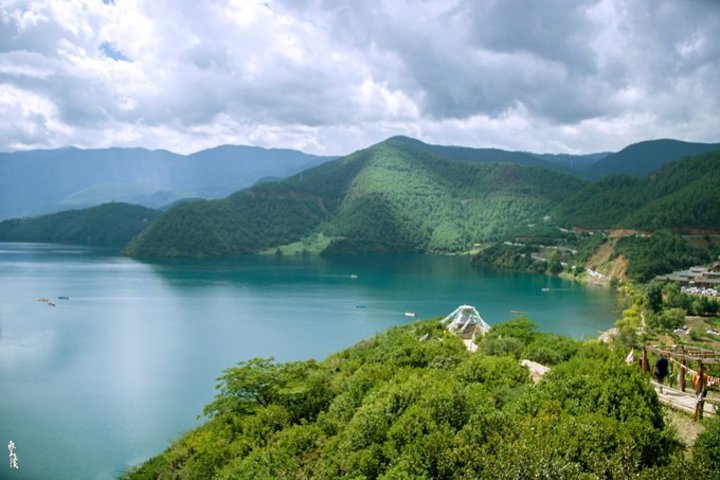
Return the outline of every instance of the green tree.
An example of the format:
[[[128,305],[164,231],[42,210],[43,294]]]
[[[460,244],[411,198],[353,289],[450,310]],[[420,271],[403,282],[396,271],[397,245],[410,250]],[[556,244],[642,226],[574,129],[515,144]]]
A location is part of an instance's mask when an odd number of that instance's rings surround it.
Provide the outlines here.
[[[660,282],[651,282],[647,287],[647,295],[648,305],[652,311],[657,312],[661,310],[663,302],[663,284]]]
[[[549,255],[548,260],[548,272],[551,274],[556,275],[563,271],[563,267],[561,261],[561,257],[559,252],[556,250]]]

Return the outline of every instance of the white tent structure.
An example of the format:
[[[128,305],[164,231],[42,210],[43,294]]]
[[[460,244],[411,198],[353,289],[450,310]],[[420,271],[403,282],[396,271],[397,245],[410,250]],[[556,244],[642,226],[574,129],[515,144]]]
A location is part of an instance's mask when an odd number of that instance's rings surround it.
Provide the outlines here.
[[[448,330],[465,338],[472,338],[478,335],[483,335],[488,332],[491,328],[482,318],[477,310],[474,306],[466,305],[461,305],[440,322],[447,325]]]

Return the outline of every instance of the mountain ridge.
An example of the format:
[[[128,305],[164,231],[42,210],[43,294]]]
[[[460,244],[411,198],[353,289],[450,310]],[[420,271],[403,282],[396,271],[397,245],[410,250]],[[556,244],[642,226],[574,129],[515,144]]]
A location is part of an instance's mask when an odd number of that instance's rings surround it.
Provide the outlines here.
[[[646,178],[639,178],[628,176],[610,176],[589,184],[563,201],[554,209],[553,214],[561,224],[586,228],[628,228],[652,230],[666,228],[680,229],[684,227],[720,230],[720,191],[717,187],[720,183],[720,150],[689,157],[666,164]]]
[[[690,142],[672,139],[658,139],[642,141],[632,144],[615,153],[611,153],[585,169],[589,177],[596,179],[608,176],[625,174],[636,177],[644,177],[655,171],[664,165],[687,156],[696,155],[720,149],[720,143],[708,143]]]

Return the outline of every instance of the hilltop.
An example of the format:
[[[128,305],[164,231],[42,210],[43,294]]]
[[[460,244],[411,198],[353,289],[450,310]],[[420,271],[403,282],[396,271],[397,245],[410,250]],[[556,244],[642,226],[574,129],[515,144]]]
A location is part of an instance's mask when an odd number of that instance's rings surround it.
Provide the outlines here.
[[[303,241],[327,253],[457,252],[465,250],[476,243],[505,234],[540,218],[565,197],[582,186],[582,181],[570,175],[513,161],[488,163],[486,151],[473,162],[470,149],[462,150],[463,161],[438,155],[437,148],[403,138],[392,138],[371,147],[301,173],[284,181],[259,185],[221,200],[187,203],[171,210],[129,244],[125,253],[138,257],[159,256],[207,256],[257,252]]]

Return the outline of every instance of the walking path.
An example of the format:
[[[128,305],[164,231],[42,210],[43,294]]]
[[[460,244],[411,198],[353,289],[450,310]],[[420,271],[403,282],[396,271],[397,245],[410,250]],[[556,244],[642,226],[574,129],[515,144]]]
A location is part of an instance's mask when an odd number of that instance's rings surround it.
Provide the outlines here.
[[[660,400],[664,404],[694,415],[697,398],[696,394],[690,392],[686,392],[660,384],[655,381],[650,381],[655,389]],[[714,405],[707,401],[704,404],[704,416],[715,416],[715,411]]]
[[[697,399],[697,395],[690,391],[682,392],[681,390],[662,385],[652,379],[651,382],[661,402],[667,406],[681,410],[690,414],[694,414]],[[549,369],[549,368],[536,362],[524,359],[521,364],[529,369],[533,383],[537,383]],[[712,403],[706,399],[703,411],[705,416],[716,416],[714,403]],[[463,339],[463,343],[470,352],[477,352],[477,346],[472,339]]]

